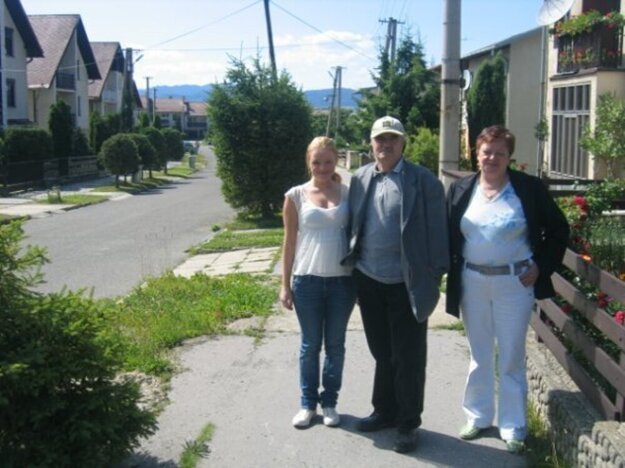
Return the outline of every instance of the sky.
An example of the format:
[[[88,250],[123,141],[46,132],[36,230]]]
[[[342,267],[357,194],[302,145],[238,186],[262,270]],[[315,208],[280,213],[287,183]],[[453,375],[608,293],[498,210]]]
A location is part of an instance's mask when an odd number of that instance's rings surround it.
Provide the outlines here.
[[[234,58],[250,63],[257,56],[265,63],[270,63],[264,0],[20,0],[27,14],[80,14],[89,40],[119,42],[122,48],[132,48],[135,64],[134,75],[138,88],[145,88],[146,77],[150,77],[150,88],[166,85],[221,83]],[[443,49],[444,0],[270,0],[270,13],[276,63],[279,71],[286,70],[296,85],[304,90],[332,88],[336,67],[342,67],[342,87],[355,89],[374,85],[371,74],[379,63],[378,54],[385,41],[389,17],[399,20],[397,38],[409,33],[423,43],[426,61],[430,65],[440,63]],[[461,53],[466,54],[539,26],[536,19],[543,0],[461,0]]]

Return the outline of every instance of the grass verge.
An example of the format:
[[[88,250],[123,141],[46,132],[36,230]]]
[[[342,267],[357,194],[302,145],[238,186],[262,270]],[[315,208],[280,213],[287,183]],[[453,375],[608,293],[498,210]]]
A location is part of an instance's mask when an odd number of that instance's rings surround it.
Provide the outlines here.
[[[179,463],[180,468],[196,468],[198,461],[202,458],[206,458],[210,452],[208,445],[208,443],[212,438],[215,428],[210,422],[204,426],[201,432],[195,440],[186,442]]]
[[[240,230],[263,229],[281,228],[283,225],[282,217],[280,213],[274,213],[270,218],[265,218],[258,216],[252,216],[239,213],[234,219],[225,226],[229,230],[233,231]]]
[[[58,197],[39,198],[34,200],[37,204],[69,204],[74,205],[85,206],[102,202],[108,200],[108,197],[101,195],[75,194],[68,195],[62,195]]]
[[[283,232],[283,228],[268,229],[249,231],[225,231],[221,232],[208,241],[196,246],[190,247],[189,253],[193,255],[256,247],[278,247],[282,245]]]
[[[187,178],[197,171],[197,169],[192,169],[185,165],[181,164],[181,165],[168,168],[166,175],[163,171],[153,171],[153,176],[158,177],[172,177]]]
[[[276,289],[268,277],[245,274],[234,274],[221,277],[209,277],[205,275],[196,275],[189,279],[175,276],[170,273],[158,278],[151,278],[141,287],[136,288],[131,294],[109,308],[110,323],[117,328],[116,332],[125,337],[125,364],[126,368],[166,377],[173,371],[169,352],[189,338],[225,332],[228,324],[238,319],[256,316],[266,317],[271,314],[276,297]]]
[[[140,182],[135,183],[133,182],[125,182],[121,179],[118,187],[112,185],[98,186],[91,191],[102,192],[116,192],[137,193],[146,190],[158,188],[160,186],[172,183],[167,179],[155,177],[153,171],[153,177],[144,179]]]

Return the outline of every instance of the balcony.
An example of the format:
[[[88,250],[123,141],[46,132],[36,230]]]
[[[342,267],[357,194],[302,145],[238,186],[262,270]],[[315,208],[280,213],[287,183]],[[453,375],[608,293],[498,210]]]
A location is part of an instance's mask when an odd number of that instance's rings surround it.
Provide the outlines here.
[[[573,36],[563,35],[557,38],[558,56],[557,73],[573,73],[584,69],[597,68],[621,68],[622,64],[623,44],[623,27],[613,27],[603,24],[597,24],[590,32]]]
[[[56,72],[56,83],[57,89],[70,90],[76,90],[76,82],[74,73],[60,72]]]

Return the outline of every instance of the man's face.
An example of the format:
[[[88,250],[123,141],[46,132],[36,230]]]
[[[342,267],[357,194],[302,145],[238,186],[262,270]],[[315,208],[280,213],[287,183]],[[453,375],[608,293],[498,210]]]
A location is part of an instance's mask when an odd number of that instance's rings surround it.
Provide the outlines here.
[[[378,164],[379,169],[383,171],[391,170],[397,163],[400,159],[402,154],[404,143],[404,137],[394,133],[383,133],[373,138],[371,142],[373,154]]]

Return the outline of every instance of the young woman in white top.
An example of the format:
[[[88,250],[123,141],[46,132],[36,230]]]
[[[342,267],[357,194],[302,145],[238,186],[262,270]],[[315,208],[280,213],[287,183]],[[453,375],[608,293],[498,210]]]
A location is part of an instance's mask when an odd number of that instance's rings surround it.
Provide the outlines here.
[[[347,188],[335,170],[339,155],[332,139],[325,137],[315,137],[309,145],[306,154],[306,161],[311,177],[308,182],[291,188],[286,192],[283,210],[283,218],[285,231],[283,245],[283,273],[280,299],[283,306],[290,310],[295,309],[301,329],[300,370],[301,408],[291,421],[296,428],[308,427],[316,413],[317,404],[321,404],[324,425],[337,426],[341,420],[335,409],[342,379],[345,350],[345,335],[348,321],[355,302],[355,291],[352,281],[350,268],[341,266],[339,262],[347,252],[347,240],[345,229],[348,221]],[[321,384],[324,389],[319,393],[319,369],[322,343],[325,350]]]

